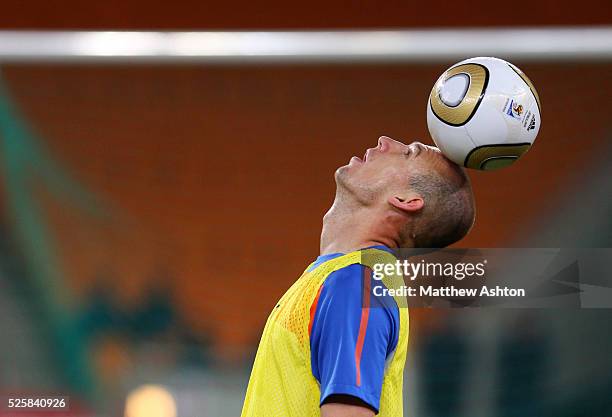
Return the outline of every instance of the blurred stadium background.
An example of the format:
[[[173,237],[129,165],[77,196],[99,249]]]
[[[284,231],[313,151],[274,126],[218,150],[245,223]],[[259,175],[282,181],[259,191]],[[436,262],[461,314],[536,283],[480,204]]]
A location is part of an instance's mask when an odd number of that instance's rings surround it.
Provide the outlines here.
[[[435,80],[447,66],[458,60],[453,56],[353,59],[342,62],[277,59],[272,62],[235,59],[231,62],[161,58],[143,61],[129,55],[86,60],[14,53],[29,50],[13,38],[19,32],[0,33],[0,393],[59,393],[71,396],[70,416],[185,417],[234,417],[239,415],[254,352],[270,307],[317,254],[321,220],[333,197],[333,170],[386,134],[396,139],[429,141],[425,121],[425,101]],[[513,61],[533,79],[543,103],[543,126],[535,146],[523,160],[500,172],[472,173],[478,211],[476,227],[457,247],[612,247],[612,120],[612,41],[604,37],[599,48],[607,53],[588,55],[587,28],[611,30],[611,6],[594,1],[521,4],[475,2],[468,8],[456,6],[451,12],[434,3],[393,2],[385,5],[336,5],[316,1],[301,5],[245,3],[238,8],[226,3],[163,4],[137,0],[86,5],[70,0],[58,7],[39,1],[31,11],[14,3],[3,5],[0,27],[5,30],[149,30],[404,29],[480,27],[576,27],[573,52],[554,57],[536,53],[486,52]],[[608,310],[412,310],[411,344],[406,380],[406,415],[430,417],[457,416],[612,416],[612,312]],[[530,37],[514,39],[517,50],[529,51]],[[45,36],[39,34],[30,45],[41,50]],[[552,35],[550,48],[560,47]]]

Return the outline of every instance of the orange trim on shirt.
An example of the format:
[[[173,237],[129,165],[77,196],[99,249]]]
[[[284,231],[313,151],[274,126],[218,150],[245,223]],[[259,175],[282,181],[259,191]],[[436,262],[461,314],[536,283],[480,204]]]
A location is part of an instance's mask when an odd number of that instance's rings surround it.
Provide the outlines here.
[[[361,386],[361,372],[360,368],[361,358],[369,316],[370,308],[370,291],[371,283],[370,281],[371,269],[366,267],[363,274],[363,292],[361,317],[357,342],[355,350],[356,376],[356,385]]]
[[[315,314],[319,299],[323,286],[323,284],[321,284],[318,290],[314,300],[310,308],[310,320],[308,328],[308,333],[310,336],[312,328]]]

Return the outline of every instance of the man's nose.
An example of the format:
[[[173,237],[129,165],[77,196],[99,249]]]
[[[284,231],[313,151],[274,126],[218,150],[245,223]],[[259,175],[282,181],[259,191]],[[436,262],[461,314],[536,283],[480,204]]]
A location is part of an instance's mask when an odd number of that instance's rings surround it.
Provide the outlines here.
[[[378,139],[379,144],[383,144],[388,148],[402,147],[405,146],[403,143],[393,139],[387,136],[382,136]]]

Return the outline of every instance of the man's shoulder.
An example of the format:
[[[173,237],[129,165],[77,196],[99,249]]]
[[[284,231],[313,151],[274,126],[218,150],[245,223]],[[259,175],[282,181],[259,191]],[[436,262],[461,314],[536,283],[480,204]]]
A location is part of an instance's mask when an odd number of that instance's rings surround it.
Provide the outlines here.
[[[331,272],[322,284],[326,292],[331,292],[342,291],[343,293],[350,292],[356,292],[361,294],[362,290],[362,285],[365,269],[363,265],[356,263],[344,266]]]

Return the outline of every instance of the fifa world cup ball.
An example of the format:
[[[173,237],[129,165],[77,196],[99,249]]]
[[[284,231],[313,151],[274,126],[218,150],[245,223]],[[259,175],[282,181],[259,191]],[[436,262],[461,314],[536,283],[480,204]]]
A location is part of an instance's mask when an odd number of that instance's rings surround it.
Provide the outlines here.
[[[513,64],[497,58],[489,57],[478,57],[462,61],[452,66],[443,73],[436,82],[430,94],[427,109],[427,122],[429,131],[435,143],[447,158],[462,166],[483,170],[493,170],[510,165],[525,153],[533,143],[541,127],[541,104],[534,86],[527,76]]]

